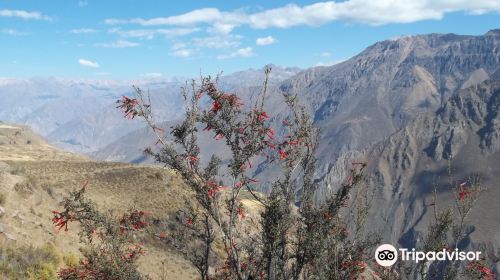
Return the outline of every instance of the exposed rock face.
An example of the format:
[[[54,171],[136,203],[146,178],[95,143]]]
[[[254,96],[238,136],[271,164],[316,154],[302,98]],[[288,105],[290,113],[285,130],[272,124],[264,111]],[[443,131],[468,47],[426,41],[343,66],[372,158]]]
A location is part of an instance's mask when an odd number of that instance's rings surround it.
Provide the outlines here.
[[[495,251],[500,245],[500,221],[496,216],[500,209],[498,202],[500,191],[497,181],[500,170],[500,155],[498,135],[498,114],[500,103],[500,79],[497,71],[491,79],[457,92],[440,106],[436,113],[430,112],[418,117],[410,124],[376,145],[368,154],[368,158],[372,159],[370,182],[376,188],[375,199],[370,226],[382,230],[385,241],[411,248],[417,246],[422,239],[424,230],[432,218],[432,197],[433,185],[437,187],[439,208],[453,207],[454,198],[450,190],[456,182],[460,182],[473,175],[480,175],[485,190],[470,215],[468,221],[475,226],[469,230],[468,244],[462,244],[460,248],[477,248],[480,243]],[[448,159],[452,168],[449,175]],[[454,176],[449,184],[448,175]]]

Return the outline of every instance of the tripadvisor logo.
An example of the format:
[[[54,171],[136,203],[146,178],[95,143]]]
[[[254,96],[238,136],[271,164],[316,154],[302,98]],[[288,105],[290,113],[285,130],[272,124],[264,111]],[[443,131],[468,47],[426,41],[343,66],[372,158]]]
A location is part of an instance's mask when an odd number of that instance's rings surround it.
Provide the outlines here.
[[[436,260],[463,261],[467,260],[470,261],[476,261],[480,260],[480,256],[481,252],[478,251],[474,252],[469,252],[459,251],[458,248],[454,250],[450,251],[444,249],[440,251],[431,251],[427,252],[417,251],[415,249],[409,250],[404,248],[400,248],[399,251],[400,259],[403,261],[413,261],[417,263],[425,260],[432,261]],[[375,259],[378,264],[382,266],[387,267],[392,266],[398,259],[398,251],[395,247],[390,244],[383,244],[378,247],[375,252]]]
[[[397,257],[398,253],[395,247],[389,244],[383,244],[376,249],[375,254],[375,259],[378,264],[382,266],[387,267],[391,266],[397,261]]]

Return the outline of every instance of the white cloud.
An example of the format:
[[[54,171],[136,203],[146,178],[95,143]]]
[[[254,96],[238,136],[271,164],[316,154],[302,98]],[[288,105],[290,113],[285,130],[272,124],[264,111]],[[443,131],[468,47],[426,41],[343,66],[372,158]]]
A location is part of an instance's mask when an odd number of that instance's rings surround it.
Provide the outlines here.
[[[235,24],[231,24],[225,23],[216,22],[213,26],[208,28],[208,32],[218,34],[228,34],[232,32],[232,31],[236,26]]]
[[[325,51],[321,53],[320,56],[323,57],[330,57],[331,55],[331,53],[329,51]]]
[[[52,18],[37,11],[30,12],[22,10],[11,10],[3,9],[5,10],[0,10],[0,17],[13,17],[20,18],[26,20],[45,20],[50,21],[53,19]]]
[[[123,20],[115,19],[109,19],[104,22],[111,24],[122,24],[129,23],[147,26],[154,25],[165,25],[194,26],[200,24],[207,24],[211,26],[211,30],[229,33],[233,28],[244,25],[259,29],[274,28],[289,28],[295,26],[319,26],[334,21],[356,22],[374,25],[393,23],[409,23],[424,20],[437,20],[442,18],[445,14],[455,12],[464,12],[470,14],[482,14],[490,12],[500,12],[500,0],[433,0],[348,0],[342,2],[329,1],[300,6],[295,4],[291,4],[274,9],[270,9],[255,13],[244,13],[239,11],[223,12],[215,8],[207,8],[194,10],[190,12],[174,16],[145,19],[139,18]]]
[[[123,30],[119,28],[114,28],[107,31],[112,34],[117,34],[122,37],[127,38],[153,39],[157,35],[162,35],[169,38],[174,37],[181,36],[196,32],[200,30],[199,28],[181,28],[159,29],[141,29]]]
[[[97,62],[93,62],[89,60],[83,59],[79,59],[78,62],[81,65],[87,67],[95,68],[99,68],[99,64]]]
[[[248,57],[255,56],[255,53],[254,53],[252,48],[250,47],[245,47],[247,48],[243,48],[239,49],[232,53],[227,55],[221,55],[216,58],[218,59],[224,59],[240,57]]]
[[[200,23],[209,23],[215,21],[221,17],[221,13],[218,9],[214,8],[202,8],[204,9],[199,9],[183,14],[174,16],[166,17],[159,17],[150,19],[146,19],[138,18],[126,20],[112,19],[106,19],[105,22],[107,24],[118,24],[133,23],[145,26],[164,25],[194,25]]]
[[[28,35],[28,33],[19,31],[14,29],[10,29],[6,28],[8,29],[2,29],[1,28],[0,33],[13,36],[21,36]]]
[[[100,43],[93,45],[97,47],[108,48],[122,48],[135,47],[140,45],[140,44],[136,42],[132,42],[124,40],[117,40],[117,41],[110,43]]]
[[[171,56],[187,58],[187,57],[191,57],[195,52],[195,50],[191,49],[178,49],[169,53]]]
[[[76,34],[83,34],[96,33],[99,31],[94,29],[88,28],[80,28],[78,29],[74,29],[70,30],[71,33]]]
[[[201,48],[221,49],[234,48],[240,46],[240,41],[243,37],[239,35],[226,34],[228,35],[218,35],[200,38],[193,38],[192,43],[194,45]]]
[[[262,46],[273,44],[277,42],[277,40],[271,36],[266,36],[268,37],[257,38],[256,40],[256,44]]]

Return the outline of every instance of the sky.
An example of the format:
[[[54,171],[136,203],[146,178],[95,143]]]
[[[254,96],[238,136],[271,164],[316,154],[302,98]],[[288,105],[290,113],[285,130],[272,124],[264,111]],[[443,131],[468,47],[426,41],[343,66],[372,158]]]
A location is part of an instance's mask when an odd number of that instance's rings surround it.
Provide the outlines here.
[[[147,77],[170,77],[175,76],[194,77],[200,74],[229,73],[250,68],[259,69],[270,63],[282,66],[305,68],[322,65],[332,65],[355,55],[373,43],[399,36],[432,33],[449,33],[479,35],[500,27],[500,0],[393,0],[295,1],[274,0],[270,1],[202,0],[167,1],[151,0],[0,0],[0,77],[19,78],[49,76],[70,78],[123,79]]]

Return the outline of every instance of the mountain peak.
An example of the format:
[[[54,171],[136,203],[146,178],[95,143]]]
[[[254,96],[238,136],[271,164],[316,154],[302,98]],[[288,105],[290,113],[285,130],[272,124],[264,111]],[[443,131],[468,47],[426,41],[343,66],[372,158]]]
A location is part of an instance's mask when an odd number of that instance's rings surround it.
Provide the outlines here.
[[[500,29],[493,29],[491,30],[490,30],[484,35],[489,36],[499,36],[500,34]]]

